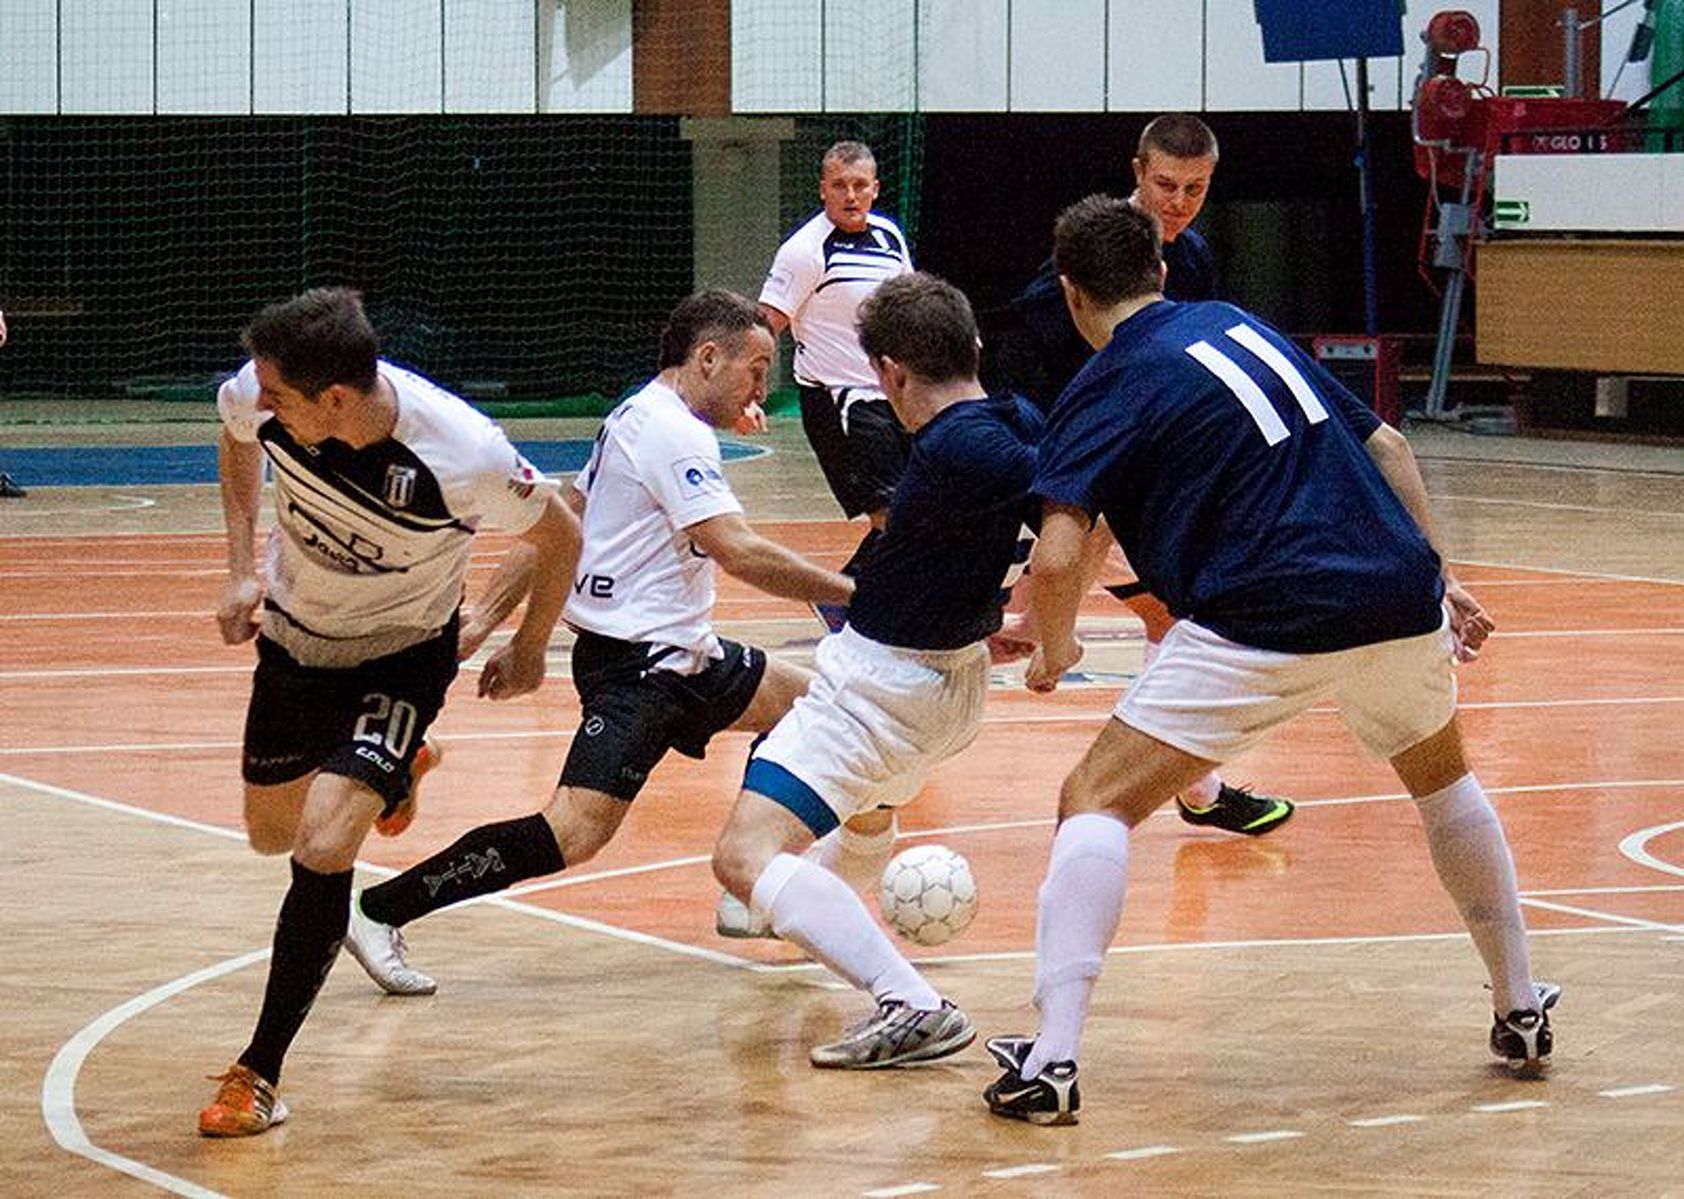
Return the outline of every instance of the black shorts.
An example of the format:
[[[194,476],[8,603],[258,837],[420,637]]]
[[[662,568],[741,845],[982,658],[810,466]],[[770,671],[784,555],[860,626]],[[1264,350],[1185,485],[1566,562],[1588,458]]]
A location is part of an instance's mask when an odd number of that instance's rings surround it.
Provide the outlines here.
[[[670,748],[700,760],[711,737],[735,722],[750,705],[766,669],[765,652],[721,638],[724,657],[695,675],[684,675],[653,668],[663,651],[646,643],[627,642],[578,629],[572,656],[572,676],[582,702],[581,721],[559,779],[562,785],[593,789],[629,802],[637,796],[652,770]]]
[[[800,386],[800,403],[803,427],[831,491],[849,519],[887,507],[894,489],[907,465],[911,440],[886,399],[865,399],[839,405],[828,388]]]
[[[288,782],[318,771],[349,777],[367,785],[385,799],[388,812],[409,794],[411,765],[426,732],[438,714],[457,671],[457,624],[454,618],[440,635],[410,648],[345,669],[304,667],[272,640],[258,637],[258,660],[245,727],[242,774],[246,783],[269,786]]]

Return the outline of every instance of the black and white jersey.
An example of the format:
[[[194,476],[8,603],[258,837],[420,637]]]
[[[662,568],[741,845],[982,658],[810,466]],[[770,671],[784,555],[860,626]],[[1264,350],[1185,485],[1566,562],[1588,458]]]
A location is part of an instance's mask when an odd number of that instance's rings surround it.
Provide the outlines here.
[[[683,652],[662,657],[660,668],[687,674],[699,671],[723,653],[710,621],[715,597],[715,564],[692,542],[687,528],[713,517],[743,511],[723,473],[717,434],[672,389],[655,379],[614,409],[604,421],[589,460],[572,485],[586,497],[581,557],[564,616],[573,626],[623,641],[649,643]]]
[[[358,450],[332,438],[312,447],[299,444],[269,412],[259,410],[255,366],[249,362],[218,391],[218,411],[231,438],[260,444],[273,468],[275,517],[261,571],[266,594],[263,632],[307,666],[342,666],[391,653],[433,636],[446,625],[461,602],[470,541],[483,520],[520,534],[540,519],[551,484],[514,449],[499,427],[462,400],[419,375],[382,361],[377,369],[396,395],[397,423],[388,439]]]
[[[866,388],[880,395],[878,380],[858,342],[855,323],[858,305],[884,281],[914,269],[905,238],[892,219],[870,212],[866,229],[856,234],[840,230],[822,211],[796,231],[779,248],[758,300],[788,316],[796,345],[794,368],[798,381],[808,386]]]

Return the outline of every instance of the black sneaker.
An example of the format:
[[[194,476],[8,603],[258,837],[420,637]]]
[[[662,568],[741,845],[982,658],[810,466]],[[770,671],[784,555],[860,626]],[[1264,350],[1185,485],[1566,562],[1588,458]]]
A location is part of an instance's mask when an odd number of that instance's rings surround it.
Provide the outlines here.
[[[1251,836],[1261,836],[1284,824],[1293,814],[1295,807],[1292,802],[1283,798],[1255,794],[1248,788],[1221,783],[1216,801],[1206,808],[1192,808],[1178,797],[1176,801],[1181,818],[1189,824],[1215,827],[1228,831]]]
[[[1560,998],[1562,989],[1558,984],[1538,981],[1535,985],[1537,1008],[1511,1011],[1507,1016],[1496,1015],[1490,1038],[1490,1049],[1495,1056],[1506,1061],[1512,1073],[1524,1076],[1537,1076],[1548,1063],[1553,1047],[1553,1038],[1548,1014]]]
[[[28,494],[28,490],[17,484],[10,475],[0,472],[0,498],[25,498]]]
[[[1069,1125],[1077,1123],[1080,1101],[1076,1062],[1070,1061],[1051,1063],[1033,1080],[1023,1079],[1020,1070],[1034,1044],[1034,1038],[1015,1036],[990,1038],[985,1044],[989,1052],[1004,1069],[1004,1074],[984,1090],[984,1097],[992,1114],[1042,1125]]]

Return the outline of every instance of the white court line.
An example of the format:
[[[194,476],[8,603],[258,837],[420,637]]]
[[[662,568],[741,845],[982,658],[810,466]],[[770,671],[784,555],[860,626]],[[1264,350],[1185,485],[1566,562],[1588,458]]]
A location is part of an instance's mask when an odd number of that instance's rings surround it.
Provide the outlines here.
[[[1529,898],[1523,895],[1520,902],[1525,906],[1588,918],[1601,920],[1635,929],[1674,934],[1684,934],[1684,925],[1673,925],[1586,908],[1581,906],[1561,904],[1549,901]]]
[[[98,504],[72,508],[37,508],[30,506],[22,506],[8,512],[8,516],[26,516],[30,517],[80,515],[136,511],[157,506],[157,500],[133,496],[112,495],[112,499],[123,502],[117,503]],[[8,534],[7,536],[22,537],[28,534]]]
[[[1176,1154],[1182,1152],[1179,1148],[1167,1145],[1153,1145],[1134,1149],[1111,1152],[1104,1155],[1107,1159],[1123,1161],[1143,1160],[1151,1158]]]
[[[1521,895],[1527,898],[1583,895],[1622,894],[1646,894],[1684,891],[1684,885],[1651,884],[1616,887],[1589,887],[1522,891]]]
[[[1032,1163],[1023,1165],[986,1170],[981,1172],[982,1177],[1005,1180],[1057,1172],[1063,1168],[1059,1165],[1048,1163]]]
[[[1485,1113],[1503,1113],[1544,1108],[1549,1107],[1550,1103],[1545,1100],[1518,1100],[1472,1105],[1469,1110],[1474,1112]]]
[[[861,1192],[863,1199],[898,1199],[902,1196],[926,1193],[942,1189],[937,1184],[921,1182],[873,1189]]]
[[[1684,512],[1570,504],[1541,501],[1466,496],[1447,493],[1433,493],[1433,499],[1486,506],[1516,507],[1552,511],[1615,515],[1624,519],[1647,517],[1673,520],[1684,519]]]
[[[1621,840],[1618,846],[1619,852],[1631,861],[1663,873],[1684,877],[1684,867],[1655,857],[1647,848],[1648,842],[1659,836],[1684,829],[1684,821],[1639,830]]]
[[[1392,1115],[1348,1120],[1347,1124],[1352,1127],[1363,1128],[1371,1128],[1388,1127],[1425,1121],[1428,1117],[1412,1114],[1398,1114]]]
[[[109,1011],[78,1031],[56,1054],[42,1083],[41,1102],[43,1118],[56,1143],[68,1152],[176,1194],[203,1199],[221,1194],[93,1144],[86,1134],[75,1108],[75,1093],[78,1074],[87,1057],[105,1037],[132,1018],[200,984],[229,974],[268,958],[271,950],[265,949],[234,958],[166,983]]]
[[[1232,1135],[1223,1139],[1228,1142],[1238,1144],[1260,1144],[1301,1138],[1307,1135],[1303,1131],[1284,1129]]]
[[[1602,1097],[1616,1099],[1652,1095],[1671,1092],[1676,1088],[1666,1084],[1644,1084],[1604,1090],[1597,1092]]]

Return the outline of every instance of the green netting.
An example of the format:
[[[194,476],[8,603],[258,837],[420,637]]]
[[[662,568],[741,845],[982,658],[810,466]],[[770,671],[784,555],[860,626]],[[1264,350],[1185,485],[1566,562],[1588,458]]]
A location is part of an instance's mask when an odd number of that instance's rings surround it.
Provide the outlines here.
[[[361,288],[393,358],[487,398],[553,397],[591,392],[613,395],[648,371],[662,315],[692,284],[690,149],[673,118],[525,116],[312,118],[13,118],[0,122],[0,299],[13,327],[13,342],[0,357],[0,395],[199,397],[210,380],[237,360],[237,331],[259,306],[316,284],[349,284]]]

